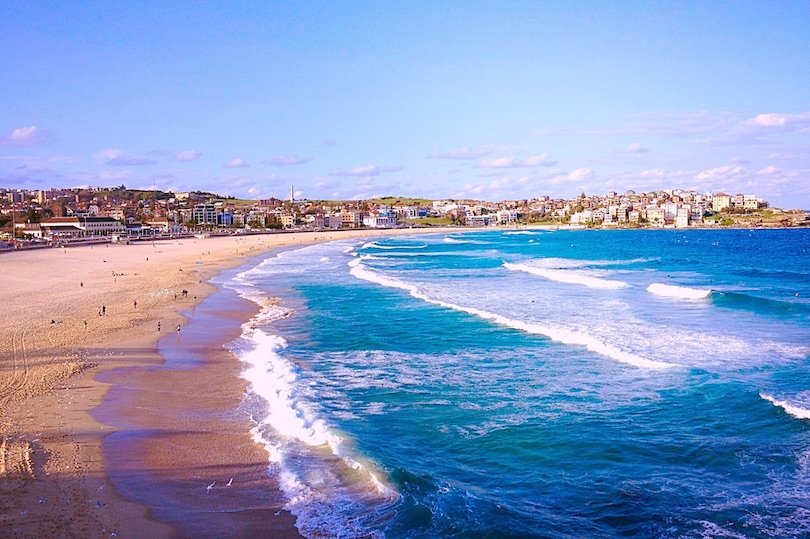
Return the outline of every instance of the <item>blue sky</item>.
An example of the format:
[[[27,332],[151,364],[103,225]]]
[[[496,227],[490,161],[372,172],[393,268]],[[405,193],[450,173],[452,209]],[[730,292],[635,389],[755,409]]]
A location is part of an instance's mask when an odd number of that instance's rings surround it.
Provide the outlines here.
[[[32,188],[120,185],[181,191],[197,189],[250,198],[285,197],[293,184],[300,197],[341,199],[393,195],[495,200],[679,187],[756,194],[783,208],[810,206],[810,2],[751,2],[477,2],[89,2],[40,2],[5,0],[0,7],[0,186]]]

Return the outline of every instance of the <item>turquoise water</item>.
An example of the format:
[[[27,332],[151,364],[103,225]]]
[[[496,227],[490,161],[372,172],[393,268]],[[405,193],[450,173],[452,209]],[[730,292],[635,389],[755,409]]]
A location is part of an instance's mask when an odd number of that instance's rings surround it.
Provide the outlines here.
[[[642,231],[489,231],[322,244],[273,255],[229,285],[265,307],[232,347],[245,363],[257,439],[267,446],[271,471],[278,474],[304,536],[469,537],[807,537],[810,531],[810,230]],[[270,296],[281,298],[281,306],[263,303]]]

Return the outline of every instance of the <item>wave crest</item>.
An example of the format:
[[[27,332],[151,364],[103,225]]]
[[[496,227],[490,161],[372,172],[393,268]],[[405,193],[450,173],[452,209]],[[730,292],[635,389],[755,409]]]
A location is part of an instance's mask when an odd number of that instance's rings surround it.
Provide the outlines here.
[[[589,288],[599,289],[614,290],[624,288],[630,286],[626,283],[621,281],[600,278],[592,275],[585,271],[581,271],[546,268],[523,264],[519,264],[504,262],[503,266],[509,270],[525,272],[534,275],[542,277],[549,280],[570,284],[576,284],[585,286]]]
[[[467,313],[500,325],[523,331],[527,333],[545,336],[552,340],[565,344],[583,346],[593,352],[603,355],[620,362],[643,368],[660,369],[676,367],[681,365],[666,362],[651,360],[620,349],[612,345],[600,341],[589,335],[577,332],[564,328],[559,328],[513,319],[494,313],[471,307],[467,307],[432,298],[421,292],[417,286],[383,275],[364,266],[362,257],[349,262],[350,272],[356,278],[388,287],[400,289],[406,291],[414,298],[450,309]]]
[[[806,409],[795,405],[783,400],[778,400],[768,394],[760,393],[759,396],[763,399],[769,402],[775,406],[781,408],[790,415],[799,419],[806,419],[810,420],[810,409]]]
[[[712,293],[712,289],[701,289],[658,283],[653,283],[648,286],[646,290],[651,293],[659,296],[676,298],[681,299],[703,299],[707,297]]]

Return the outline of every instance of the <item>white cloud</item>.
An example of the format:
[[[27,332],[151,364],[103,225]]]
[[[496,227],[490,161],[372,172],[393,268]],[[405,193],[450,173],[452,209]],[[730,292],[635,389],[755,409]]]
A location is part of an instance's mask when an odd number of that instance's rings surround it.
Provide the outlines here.
[[[639,173],[639,176],[644,179],[664,179],[667,175],[666,171],[662,169],[649,169],[643,171]]]
[[[37,144],[40,140],[42,132],[34,125],[15,129],[5,137],[0,138],[0,145],[15,146],[29,146]]]
[[[767,113],[759,114],[752,118],[741,123],[745,126],[771,129],[774,128],[781,128],[785,130],[803,130],[810,129],[810,112],[796,114],[780,113]]]
[[[249,166],[243,159],[239,158],[236,158],[231,160],[223,166],[226,168],[245,168]]]
[[[313,160],[311,157],[303,157],[292,155],[281,155],[268,160],[262,163],[278,166],[291,166],[303,164],[307,163]]]
[[[531,190],[529,187],[530,178],[525,176],[517,179],[513,179],[505,176],[501,176],[486,183],[479,184],[473,183],[466,184],[461,191],[456,194],[460,197],[466,197],[489,200],[502,200],[528,197]]]
[[[773,165],[768,165],[757,172],[758,175],[767,176],[782,174],[782,170],[777,167]]]
[[[532,168],[542,166],[552,166],[557,163],[548,160],[548,155],[544,153],[529,156],[523,159],[516,157],[501,157],[482,160],[476,166],[480,168]]]
[[[334,171],[329,173],[330,176],[345,176],[368,177],[373,177],[378,176],[383,173],[400,171],[403,167],[383,167],[369,164],[367,165],[360,166],[347,170],[342,170]]]
[[[569,181],[580,181],[592,177],[593,173],[592,169],[588,168],[580,168],[573,170],[568,176]]]
[[[629,144],[627,148],[625,149],[625,153],[630,154],[639,154],[649,152],[649,149],[642,146],[641,142],[635,142],[630,144]]]
[[[114,166],[141,166],[154,164],[156,162],[151,159],[130,154],[119,149],[110,148],[108,149],[104,149],[97,153],[97,157],[104,161],[104,164]]]
[[[541,154],[532,155],[524,159],[520,163],[520,167],[526,167],[551,166],[557,163],[548,160],[548,154],[545,153]]]
[[[703,182],[711,182],[719,180],[723,180],[732,179],[740,176],[744,173],[742,167],[729,165],[722,166],[706,169],[698,173],[695,177],[696,180]]]
[[[177,153],[173,156],[174,160],[183,162],[192,161],[198,159],[203,154],[197,150],[185,150]]]

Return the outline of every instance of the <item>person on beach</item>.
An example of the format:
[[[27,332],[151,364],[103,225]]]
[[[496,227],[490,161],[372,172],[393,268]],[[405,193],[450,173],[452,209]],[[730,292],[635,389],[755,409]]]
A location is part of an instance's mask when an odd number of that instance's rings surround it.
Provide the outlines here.
[[[106,305],[102,305],[102,310],[101,308],[102,314],[103,315],[107,314],[106,313]]]
[[[137,300],[134,300],[134,304],[133,302],[134,308],[137,308]]]
[[[181,330],[181,327],[178,323],[177,328],[176,330],[177,332],[179,334]]]
[[[157,332],[160,332],[161,330],[161,323],[162,322],[158,321],[157,326]]]

